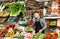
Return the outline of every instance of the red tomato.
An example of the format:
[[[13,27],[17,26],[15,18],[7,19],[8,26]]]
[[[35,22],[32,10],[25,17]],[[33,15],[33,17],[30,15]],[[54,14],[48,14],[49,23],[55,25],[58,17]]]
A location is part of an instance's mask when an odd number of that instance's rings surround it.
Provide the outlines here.
[[[51,33],[48,33],[45,38],[46,39],[51,39],[51,35],[52,37]]]

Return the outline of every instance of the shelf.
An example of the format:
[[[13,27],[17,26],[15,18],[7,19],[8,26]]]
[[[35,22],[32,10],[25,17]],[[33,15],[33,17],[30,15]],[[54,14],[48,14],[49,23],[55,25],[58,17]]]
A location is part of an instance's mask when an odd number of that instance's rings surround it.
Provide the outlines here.
[[[55,19],[60,18],[60,17],[44,17],[44,19]]]
[[[41,2],[46,2],[47,1],[47,2],[52,0],[36,0],[36,1]]]
[[[19,38],[7,37],[0,37],[2,39],[19,39]]]
[[[4,17],[0,16],[0,18],[6,18],[8,17]]]
[[[0,22],[0,24],[16,24],[16,22]]]
[[[6,0],[0,0],[1,1],[8,1]]]

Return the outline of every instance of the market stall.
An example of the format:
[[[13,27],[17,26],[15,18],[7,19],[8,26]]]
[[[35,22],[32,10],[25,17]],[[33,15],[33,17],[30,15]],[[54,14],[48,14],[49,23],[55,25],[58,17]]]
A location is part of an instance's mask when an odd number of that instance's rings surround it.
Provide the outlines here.
[[[58,1],[56,0],[7,0],[9,1],[5,0],[0,0],[0,39],[60,39],[60,4],[59,0]],[[40,33],[42,32],[35,33],[35,27],[33,27],[34,25],[33,26],[34,22],[33,18],[34,18],[33,14],[34,12],[38,12],[39,13],[41,18],[45,19],[44,23],[45,22],[47,26],[47,27],[44,31],[46,32],[44,33]]]

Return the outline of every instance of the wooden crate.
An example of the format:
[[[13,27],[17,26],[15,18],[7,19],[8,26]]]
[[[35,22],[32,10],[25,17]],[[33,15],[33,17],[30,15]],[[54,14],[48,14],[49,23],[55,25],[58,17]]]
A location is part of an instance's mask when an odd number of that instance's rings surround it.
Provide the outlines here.
[[[26,16],[32,16],[32,15],[35,11],[39,12],[40,16],[43,16],[43,10],[42,9],[40,10],[26,10],[25,15]]]

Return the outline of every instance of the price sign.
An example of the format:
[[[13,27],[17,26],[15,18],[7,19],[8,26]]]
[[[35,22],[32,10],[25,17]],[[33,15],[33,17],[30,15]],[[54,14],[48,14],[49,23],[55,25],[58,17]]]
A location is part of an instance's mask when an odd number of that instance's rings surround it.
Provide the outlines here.
[[[60,27],[60,19],[57,19],[57,27]]]

